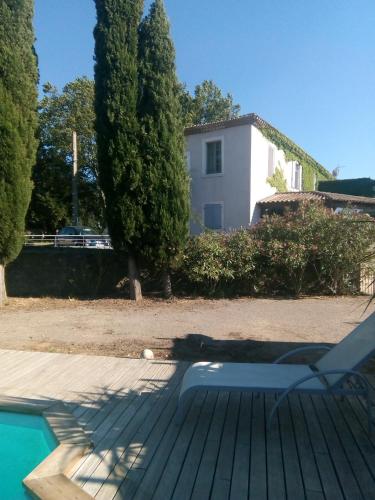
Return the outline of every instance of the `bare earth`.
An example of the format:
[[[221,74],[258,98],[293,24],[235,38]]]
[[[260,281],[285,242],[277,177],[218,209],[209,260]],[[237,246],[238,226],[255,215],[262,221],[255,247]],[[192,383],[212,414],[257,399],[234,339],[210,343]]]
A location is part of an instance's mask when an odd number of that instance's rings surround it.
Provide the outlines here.
[[[364,313],[368,301],[367,297],[345,298],[317,298],[295,300],[282,299],[251,299],[217,300],[191,299],[170,301],[146,300],[139,305],[123,299],[107,299],[91,301],[47,299],[10,299],[9,303],[0,313],[0,349],[31,350],[94,354],[128,357],[139,357],[144,348],[151,348],[157,357],[194,360],[205,359],[248,361],[267,361],[295,346],[314,343],[336,343],[374,310],[373,305]],[[304,361],[311,358],[302,357]]]

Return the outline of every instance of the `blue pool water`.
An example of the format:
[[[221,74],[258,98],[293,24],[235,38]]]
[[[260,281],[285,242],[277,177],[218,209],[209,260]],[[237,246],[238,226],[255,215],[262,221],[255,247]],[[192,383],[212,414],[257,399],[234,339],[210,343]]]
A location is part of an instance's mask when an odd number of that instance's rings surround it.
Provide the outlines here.
[[[38,416],[4,412],[0,411],[0,499],[5,500],[20,500],[29,499],[30,497],[22,485],[22,480],[41,462],[46,458],[57,445],[55,438],[43,417]]]

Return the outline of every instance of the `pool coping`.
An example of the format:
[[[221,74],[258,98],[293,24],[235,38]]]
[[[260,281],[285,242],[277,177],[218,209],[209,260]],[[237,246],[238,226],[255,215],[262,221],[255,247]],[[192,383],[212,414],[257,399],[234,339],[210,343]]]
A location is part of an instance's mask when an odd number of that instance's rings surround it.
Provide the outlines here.
[[[86,453],[92,449],[92,443],[81,426],[65,404],[61,401],[56,401],[51,403],[22,399],[22,401],[17,401],[13,398],[0,397],[0,411],[4,411],[30,414],[44,417],[59,445],[23,480],[23,484],[34,498],[41,500],[87,500],[93,498],[68,478],[67,474],[72,468]]]

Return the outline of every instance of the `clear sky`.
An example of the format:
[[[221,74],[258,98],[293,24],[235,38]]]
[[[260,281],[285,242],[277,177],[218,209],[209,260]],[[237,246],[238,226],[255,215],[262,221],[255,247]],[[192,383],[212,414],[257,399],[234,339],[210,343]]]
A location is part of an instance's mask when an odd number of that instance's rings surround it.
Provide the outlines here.
[[[330,170],[341,165],[340,178],[368,176],[375,177],[375,0],[165,0],[177,53],[178,76],[191,88],[206,79],[212,79],[226,92],[231,92],[244,113],[255,112],[291,138]],[[81,75],[92,77],[94,43],[92,33],[95,22],[95,9],[93,0],[35,0],[35,23],[40,69],[41,83],[49,81],[59,87]]]

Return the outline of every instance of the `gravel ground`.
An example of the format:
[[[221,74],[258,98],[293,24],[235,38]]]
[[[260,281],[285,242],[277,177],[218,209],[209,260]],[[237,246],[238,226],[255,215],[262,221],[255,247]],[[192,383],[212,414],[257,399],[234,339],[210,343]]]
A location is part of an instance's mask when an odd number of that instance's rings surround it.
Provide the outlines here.
[[[290,348],[308,343],[336,343],[374,309],[373,305],[364,313],[368,301],[366,297],[351,297],[325,298],[318,297],[295,300],[291,299],[242,299],[226,300],[180,299],[167,302],[159,300],[146,300],[139,305],[123,299],[107,299],[91,301],[47,299],[10,299],[9,303],[0,313],[0,349],[11,349],[47,351],[138,357],[144,348],[151,348],[157,357],[194,360],[201,359],[213,359],[243,361],[269,361]],[[311,359],[303,357],[303,361]]]

